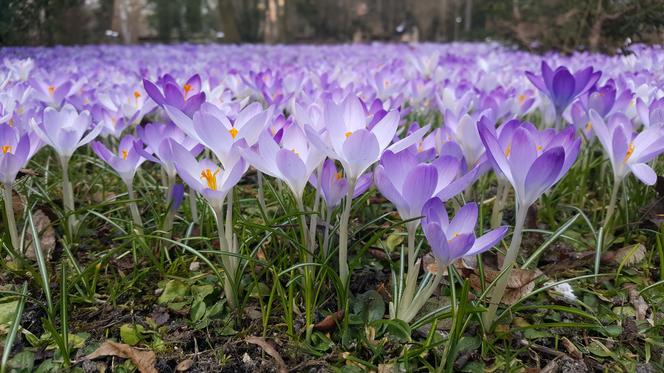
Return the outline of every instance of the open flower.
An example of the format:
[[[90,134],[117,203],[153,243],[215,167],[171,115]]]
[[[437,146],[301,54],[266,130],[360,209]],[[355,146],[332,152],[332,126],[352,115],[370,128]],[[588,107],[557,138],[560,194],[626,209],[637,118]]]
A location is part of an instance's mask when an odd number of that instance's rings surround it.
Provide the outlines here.
[[[325,133],[320,133],[308,124],[304,126],[308,137],[316,147],[322,151],[329,157],[340,161],[350,182],[354,184],[358,178],[373,164],[379,160],[382,153],[387,149],[397,152],[419,142],[428,129],[428,125],[404,139],[390,146],[399,124],[400,116],[397,111],[388,111],[373,127],[369,128],[371,123],[361,102],[357,97],[350,96],[339,105],[330,100],[325,103],[324,115],[325,121]]]
[[[205,93],[201,91],[201,80],[198,74],[191,76],[184,84],[179,85],[173,77],[167,74],[158,80],[157,84],[145,79],[143,80],[144,88],[147,93],[157,105],[161,106],[170,105],[180,110],[190,117],[200,108],[201,104],[205,102]]]
[[[549,66],[544,60],[541,64],[541,75],[536,75],[528,70],[526,73],[527,78],[544,94],[550,99],[555,109],[557,117],[560,117],[565,110],[577,97],[590,89],[599,79],[601,75],[601,71],[594,71],[592,67],[588,67],[573,74],[569,71],[567,67],[561,66],[553,70]]]
[[[602,145],[611,163],[615,179],[618,182],[622,180],[631,172],[640,180],[648,185],[653,185],[657,180],[657,176],[653,169],[646,163],[664,152],[664,131],[658,127],[648,127],[638,134],[626,126],[616,125],[611,128],[605,123],[603,118],[596,111],[590,110],[590,118],[597,138]]]
[[[21,134],[17,128],[4,125],[0,125],[0,183],[7,185],[13,184],[20,169],[24,167],[32,156],[30,141],[30,137],[28,133]]]
[[[80,113],[72,106],[67,104],[59,111],[49,107],[44,110],[42,122],[38,125],[33,122],[33,129],[43,142],[53,147],[60,157],[69,158],[79,147],[87,144],[93,140],[99,134],[102,129],[102,124],[97,124],[90,130],[91,120],[89,112],[85,111]]]
[[[312,173],[323,160],[323,156],[315,147],[310,144],[299,126],[292,124],[284,129],[281,146],[275,142],[271,134],[267,131],[262,132],[258,141],[258,149],[248,148],[242,151],[242,155],[250,165],[264,173],[284,181],[294,194],[297,200],[301,200],[306,185]]]
[[[190,151],[172,140],[168,140],[171,144],[176,167],[178,174],[187,185],[206,198],[206,199],[214,209],[220,209],[226,196],[240,180],[244,173],[246,168],[245,162],[242,158],[230,168],[225,169],[220,165],[209,159],[204,159],[197,161]]]
[[[476,237],[474,232],[478,216],[478,206],[474,203],[468,203],[459,209],[453,219],[449,221],[448,214],[442,201],[436,197],[426,201],[422,211],[423,218],[422,225],[425,235],[433,253],[443,266],[447,265],[460,258],[479,254],[492,248],[502,239],[508,230],[507,225],[488,232],[480,237]]]
[[[139,152],[138,149],[143,147],[142,142],[131,135],[125,135],[120,141],[116,154],[110,151],[105,145],[98,141],[93,141],[91,146],[96,155],[111,166],[121,178],[126,185],[131,185],[136,172],[145,159]]]
[[[664,96],[663,98],[655,99],[648,106],[641,98],[637,98],[636,103],[636,108],[640,119],[644,126],[649,127],[664,127]]]
[[[492,127],[481,121],[479,127],[480,136],[487,150],[488,156],[497,172],[501,172],[514,188],[519,208],[526,208],[530,206],[547,190],[565,175],[576,159],[580,145],[580,139],[574,136],[574,128],[570,126],[556,134],[551,130],[538,131],[533,125],[523,124],[513,129],[511,137],[501,133],[501,142],[497,137]]]
[[[318,189],[326,203],[328,209],[330,210],[338,206],[346,195],[348,190],[348,183],[342,171],[338,171],[333,160],[326,159],[323,163],[320,180],[321,186],[319,189],[317,185],[317,178],[315,173],[308,179],[311,185]],[[353,195],[353,198],[360,196],[372,185],[373,173],[366,173],[358,179]]]
[[[143,127],[137,127],[137,135],[147,147],[145,149],[141,146],[138,150],[144,158],[150,161],[161,164],[162,168],[168,176],[174,178],[177,172],[175,167],[172,146],[172,142],[167,140],[171,139],[191,152],[195,157],[203,150],[203,146],[195,140],[188,136],[176,126],[172,124],[149,123]]]

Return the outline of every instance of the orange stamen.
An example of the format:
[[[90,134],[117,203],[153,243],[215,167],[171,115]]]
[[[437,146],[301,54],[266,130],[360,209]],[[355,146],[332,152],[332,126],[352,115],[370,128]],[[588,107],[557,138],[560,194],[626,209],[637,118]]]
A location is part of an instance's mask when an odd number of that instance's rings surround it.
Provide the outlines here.
[[[217,190],[217,186],[216,177],[217,175],[220,171],[219,167],[214,173],[209,169],[206,169],[201,172],[201,179],[205,179],[207,182],[208,188],[215,191]]]

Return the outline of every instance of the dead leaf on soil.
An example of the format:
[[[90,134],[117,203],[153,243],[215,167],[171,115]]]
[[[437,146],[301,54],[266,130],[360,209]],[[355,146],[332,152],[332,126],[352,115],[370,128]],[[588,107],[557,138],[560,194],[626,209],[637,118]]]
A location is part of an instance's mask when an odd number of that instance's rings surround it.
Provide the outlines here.
[[[568,352],[573,358],[578,360],[582,358],[583,356],[579,349],[574,344],[574,343],[570,341],[567,337],[562,337],[562,343],[565,348]]]
[[[602,254],[601,259],[602,263],[615,265],[617,266],[621,265],[628,267],[639,263],[646,257],[646,249],[644,245],[640,244],[626,246],[617,250],[609,251]]]
[[[187,359],[182,361],[176,366],[176,370],[177,372],[181,372],[188,371],[193,365],[193,360],[191,359]]]
[[[26,202],[24,197],[19,194],[16,190],[12,189],[12,199],[13,209],[15,216],[20,216],[22,213]]]
[[[40,244],[42,252],[49,261],[51,257],[56,244],[56,234],[49,217],[41,210],[36,210],[32,215],[36,230],[39,235]],[[27,230],[26,233],[27,242],[30,242],[26,249],[25,254],[26,257],[32,260],[36,260],[35,249],[33,245],[33,239],[31,230]]]
[[[535,280],[543,274],[539,269],[533,270],[515,268],[511,272],[507,284],[507,289],[503,297],[501,302],[508,305],[511,305],[515,303],[527,294],[533,291],[535,286]],[[487,267],[486,267],[484,268],[485,280],[485,284],[488,284],[494,281],[501,272]],[[479,275],[479,271],[472,273],[469,278],[471,286],[476,290],[481,290],[481,280]]]
[[[274,359],[277,365],[277,369],[279,373],[287,373],[288,370],[284,361],[280,354],[276,350],[269,342],[262,338],[253,336],[248,336],[245,340],[247,343],[254,344],[260,347],[269,355]]]
[[[335,328],[339,322],[343,319],[344,315],[344,310],[340,310],[327,316],[321,321],[313,326],[314,330],[323,331],[327,331]]]
[[[624,286],[628,291],[630,302],[633,306],[635,310],[636,320],[645,320],[647,312],[649,307],[647,303],[646,303],[644,299],[639,293],[634,284],[629,283],[624,285]]]
[[[149,350],[145,351],[137,349],[125,344],[118,343],[111,341],[106,341],[95,351],[85,357],[85,359],[92,360],[100,357],[111,356],[116,356],[121,358],[130,359],[136,367],[141,373],[158,373],[155,367],[156,357],[154,352]]]

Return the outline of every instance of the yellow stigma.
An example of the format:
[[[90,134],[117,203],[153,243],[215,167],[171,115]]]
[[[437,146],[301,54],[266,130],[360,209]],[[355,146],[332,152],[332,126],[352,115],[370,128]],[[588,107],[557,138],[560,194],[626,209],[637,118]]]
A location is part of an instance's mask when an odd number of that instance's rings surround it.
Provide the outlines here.
[[[126,160],[128,155],[128,151],[127,150],[123,150],[121,151],[122,155],[122,159],[125,160]]]
[[[630,158],[635,150],[634,145],[633,143],[630,143],[627,151],[623,161],[625,163],[627,163]]]
[[[219,167],[214,173],[209,169],[204,169],[206,170],[201,171],[201,179],[205,179],[207,182],[208,188],[214,191],[218,190],[217,189],[217,185],[216,178],[217,175],[220,171]]]
[[[342,172],[340,171],[338,172],[337,172],[335,176],[336,178],[336,180],[340,180],[342,177]]]
[[[352,131],[349,131],[345,133],[345,137],[348,138],[352,135]]]
[[[537,151],[541,151],[543,149],[541,145],[537,145],[536,148]]]
[[[459,232],[455,232],[453,235],[453,239],[458,237],[460,234]]]
[[[524,95],[522,94],[517,97],[519,103],[522,104],[524,103],[527,97]]]
[[[507,147],[505,151],[505,156],[508,157],[510,156],[511,152],[511,142]]]
[[[591,132],[590,131],[592,128],[592,124],[589,120],[589,123],[588,121],[585,127],[585,131],[587,132]]]
[[[185,99],[187,95],[192,88],[193,87],[189,84],[185,84],[184,83],[183,88],[185,95]]]
[[[11,153],[12,147],[11,145],[3,145],[2,148],[3,154]]]
[[[13,117],[9,119],[7,123],[10,126],[8,127],[13,127],[14,125],[14,119]]]
[[[235,139],[238,133],[238,130],[234,127],[230,129],[229,132],[233,139]]]
[[[294,147],[293,149],[292,147],[291,151],[298,156],[299,156],[299,154]]]
[[[424,143],[420,141],[417,148],[417,152],[420,153],[424,150],[423,144]]]
[[[55,91],[55,86],[51,85],[48,87],[48,91],[51,96],[53,96]]]

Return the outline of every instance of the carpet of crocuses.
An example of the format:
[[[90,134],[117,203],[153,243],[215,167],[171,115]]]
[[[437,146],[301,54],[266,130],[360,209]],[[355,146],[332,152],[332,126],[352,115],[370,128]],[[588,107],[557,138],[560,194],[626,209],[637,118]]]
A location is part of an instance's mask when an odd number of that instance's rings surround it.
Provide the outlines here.
[[[632,46],[630,55],[534,55],[493,43],[406,45],[283,46],[155,45],[0,49],[0,181],[4,189],[0,284],[0,337],[3,342],[2,371],[116,370],[121,371],[358,371],[656,371],[664,368],[664,246],[659,155],[664,151],[664,50],[660,47]]]

